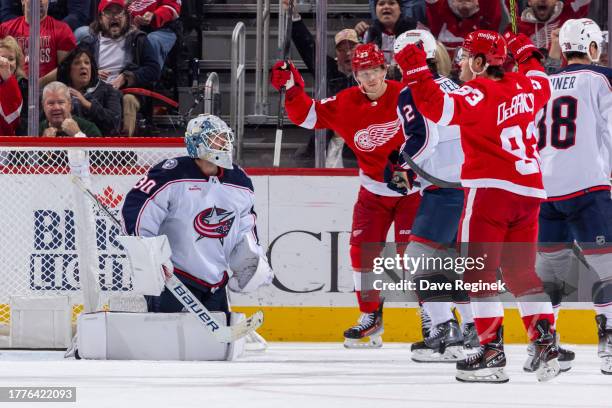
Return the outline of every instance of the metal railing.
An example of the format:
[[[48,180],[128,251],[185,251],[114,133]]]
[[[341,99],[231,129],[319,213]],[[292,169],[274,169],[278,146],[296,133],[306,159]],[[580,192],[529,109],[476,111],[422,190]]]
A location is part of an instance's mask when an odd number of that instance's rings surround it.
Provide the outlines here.
[[[208,76],[206,82],[204,86],[204,113],[212,114],[217,115],[218,113],[216,108],[218,108],[218,103],[216,103],[218,99],[220,94],[219,83],[219,75],[215,72],[211,72]]]
[[[269,94],[269,87],[266,79],[268,71],[269,49],[270,19],[271,15],[270,0],[257,0],[256,29],[256,61],[255,84],[255,104],[254,111],[255,115],[268,115]]]
[[[246,34],[244,22],[238,22],[233,30],[231,48],[231,84],[230,107],[230,127],[234,130],[236,139],[236,159],[240,161],[242,157],[242,149],[244,130],[244,118],[245,114],[244,110],[245,92],[245,71],[246,63],[245,52]]]

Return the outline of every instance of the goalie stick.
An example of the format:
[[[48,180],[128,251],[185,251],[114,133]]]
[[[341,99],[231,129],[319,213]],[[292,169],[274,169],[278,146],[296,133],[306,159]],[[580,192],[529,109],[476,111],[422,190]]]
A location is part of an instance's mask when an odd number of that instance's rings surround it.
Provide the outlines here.
[[[279,167],[280,163],[281,149],[284,124],[285,106],[285,98],[286,90],[285,86],[282,86],[279,92],[279,100],[277,122],[277,127],[275,137],[275,141],[273,163],[273,167]],[[287,12],[287,19],[285,35],[283,46],[281,52],[281,58],[285,63],[285,67],[290,68],[287,61],[290,53],[292,29],[294,2],[294,0],[289,0],[289,6]]]
[[[208,332],[210,332],[220,343],[231,343],[253,332],[263,324],[263,311],[258,311],[244,321],[234,325],[228,326],[221,325],[210,313],[210,312],[191,292],[173,273],[170,277],[165,280],[165,286],[187,310],[197,318]],[[82,181],[79,176],[73,176],[71,181],[83,191],[120,230],[123,230],[121,223],[110,211],[105,205],[101,203],[93,193]]]

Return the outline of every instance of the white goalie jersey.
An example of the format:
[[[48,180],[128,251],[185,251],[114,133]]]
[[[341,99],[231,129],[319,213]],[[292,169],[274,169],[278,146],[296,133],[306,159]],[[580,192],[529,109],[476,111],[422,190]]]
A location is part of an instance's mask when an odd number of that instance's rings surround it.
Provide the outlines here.
[[[539,112],[537,125],[543,182],[549,199],[562,199],[577,193],[589,190],[610,188],[610,155],[612,144],[612,69],[593,65],[572,64],[559,72],[550,76],[552,95],[547,105]]]
[[[231,170],[219,168],[221,173],[216,176],[205,176],[191,157],[182,157],[166,160],[151,168],[147,175],[140,179],[126,197],[122,211],[124,227],[128,234],[148,237],[162,235],[167,235],[172,251],[172,262],[176,274],[195,283],[209,287],[221,286],[227,282],[233,263],[245,268],[257,269],[258,259],[265,259],[264,251],[259,244],[256,228],[256,214],[254,210],[254,192],[252,181],[240,167],[235,164]]]

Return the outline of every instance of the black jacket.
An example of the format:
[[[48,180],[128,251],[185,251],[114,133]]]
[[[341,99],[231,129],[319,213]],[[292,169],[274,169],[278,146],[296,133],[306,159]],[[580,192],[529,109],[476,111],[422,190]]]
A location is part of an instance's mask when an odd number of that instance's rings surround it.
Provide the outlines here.
[[[118,135],[122,127],[122,93],[103,81],[99,80],[95,87],[88,88],[84,96],[92,105],[90,109],[86,110],[79,102],[76,98],[72,98],[73,106],[73,114],[86,119],[94,123],[100,130],[104,136],[113,136]]]
[[[132,56],[132,61],[126,64],[123,68],[122,72],[125,76],[127,80],[125,87],[151,88],[160,77],[161,73],[161,68],[157,62],[154,51],[145,33],[136,29],[132,29],[126,35],[125,52]],[[89,48],[99,62],[99,39],[97,33],[93,33],[90,28],[89,35],[85,36],[81,41],[79,45]]]
[[[306,65],[310,73],[315,76],[315,42],[312,35],[302,20],[292,22],[292,40],[302,59]],[[352,75],[346,75],[338,70],[337,63],[334,58],[327,56],[327,96],[331,96],[335,95],[342,90],[357,84]]]

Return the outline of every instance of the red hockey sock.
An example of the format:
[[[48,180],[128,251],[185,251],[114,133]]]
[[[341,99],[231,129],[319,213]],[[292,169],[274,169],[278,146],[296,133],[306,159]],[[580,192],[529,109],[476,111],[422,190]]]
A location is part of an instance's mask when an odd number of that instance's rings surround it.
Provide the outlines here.
[[[474,321],[481,345],[489,343],[496,339],[498,329],[502,326],[503,322],[503,316],[498,316],[494,317],[474,317]]]
[[[357,299],[359,306],[360,311],[363,313],[371,313],[375,312],[378,308],[380,304],[380,291],[373,290],[369,290],[365,292],[360,291],[356,291]]]
[[[538,321],[544,319],[548,320],[550,323],[550,327],[553,328],[555,321],[554,314],[550,313],[551,314],[536,314],[532,315],[522,316],[523,323],[527,332],[529,340],[533,341],[539,337],[539,333],[535,326]]]

